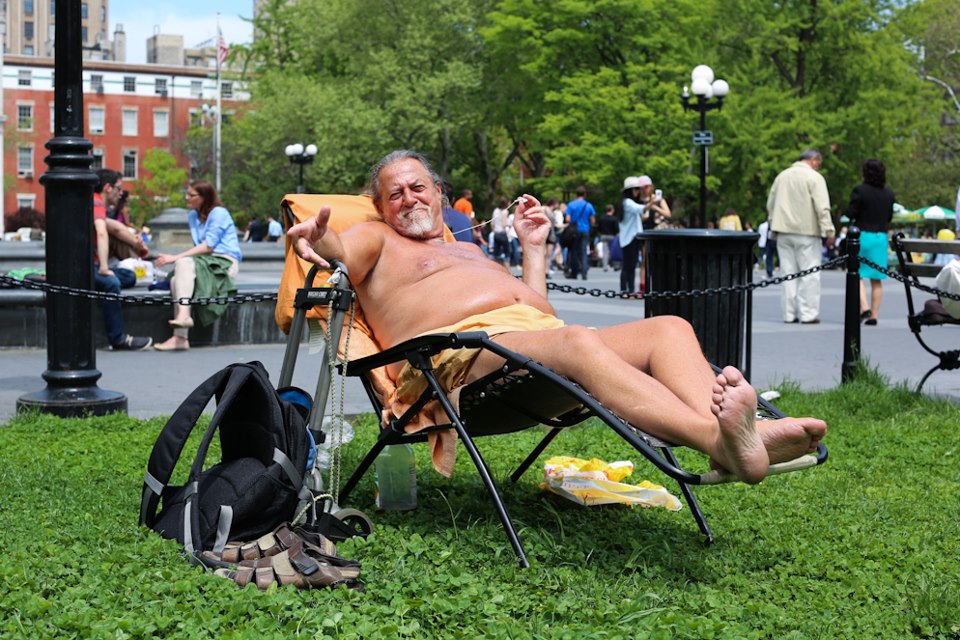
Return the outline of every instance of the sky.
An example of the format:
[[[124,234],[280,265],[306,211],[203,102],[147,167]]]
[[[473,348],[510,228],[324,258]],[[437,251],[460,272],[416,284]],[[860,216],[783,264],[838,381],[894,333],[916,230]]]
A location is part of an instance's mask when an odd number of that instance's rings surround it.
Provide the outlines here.
[[[126,35],[126,62],[143,64],[146,60],[146,39],[157,33],[168,35],[183,35],[185,48],[193,47],[216,35],[219,11],[219,24],[227,43],[249,43],[252,38],[252,25],[240,17],[252,18],[254,0],[111,0],[109,4],[109,23],[108,32],[111,39],[118,24],[122,24]]]

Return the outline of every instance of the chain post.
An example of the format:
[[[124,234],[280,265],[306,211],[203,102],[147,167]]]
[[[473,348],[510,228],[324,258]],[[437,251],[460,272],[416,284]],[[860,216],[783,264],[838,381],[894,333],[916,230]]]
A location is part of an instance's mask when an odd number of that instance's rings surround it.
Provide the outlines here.
[[[860,284],[859,268],[860,236],[860,229],[854,226],[850,226],[845,240],[846,254],[846,273],[845,304],[843,360],[841,368],[841,382],[846,383],[854,379],[861,351]]]

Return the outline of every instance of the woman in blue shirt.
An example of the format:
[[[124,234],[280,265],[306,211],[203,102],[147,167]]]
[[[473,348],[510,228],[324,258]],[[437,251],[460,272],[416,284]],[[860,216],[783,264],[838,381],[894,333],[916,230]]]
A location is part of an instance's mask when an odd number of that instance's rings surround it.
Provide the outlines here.
[[[154,266],[174,265],[174,272],[170,279],[171,293],[173,298],[213,297],[229,295],[236,291],[234,280],[239,270],[239,263],[242,259],[236,227],[228,210],[222,206],[215,188],[208,181],[192,181],[187,190],[187,204],[192,208],[188,214],[188,222],[194,246],[178,254],[159,254]],[[162,343],[155,345],[155,349],[162,351],[189,350],[188,331],[194,324],[190,305],[174,304],[174,318],[168,322],[173,328],[173,336]],[[210,324],[226,309],[225,305],[210,305],[198,307],[197,318],[203,326]]]

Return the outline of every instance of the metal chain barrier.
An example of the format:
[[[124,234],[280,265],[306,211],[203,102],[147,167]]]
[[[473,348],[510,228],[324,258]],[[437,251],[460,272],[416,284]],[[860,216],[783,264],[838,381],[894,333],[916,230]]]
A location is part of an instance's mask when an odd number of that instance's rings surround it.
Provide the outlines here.
[[[278,293],[237,294],[233,296],[187,298],[175,298],[171,296],[131,295],[94,291],[29,280],[22,280],[0,274],[0,285],[23,288],[99,300],[114,300],[127,304],[154,305],[169,305],[174,303],[185,306],[205,306],[213,304],[238,304],[277,301]],[[639,300],[672,299],[731,294],[774,286],[830,268],[842,265],[846,260],[846,256],[838,256],[826,262],[806,270],[757,282],[703,289],[638,293],[624,293],[616,291],[547,282],[547,289],[564,293],[612,299],[635,299]],[[879,265],[863,257],[859,257],[859,261],[901,282],[906,282],[908,277]],[[923,291],[954,300],[960,300],[960,295],[945,292],[918,282],[908,282],[912,286]]]
[[[47,293],[53,293],[99,300],[113,300],[128,304],[153,305],[169,305],[174,303],[184,306],[205,306],[213,304],[240,304],[267,301],[275,301],[279,298],[277,293],[238,294],[231,296],[188,298],[174,298],[169,295],[131,295],[94,291],[47,283],[13,278],[9,276],[0,275],[0,284],[10,286],[43,291]]]
[[[0,275],[0,284],[61,294],[100,300],[115,300],[128,304],[157,305],[168,305],[174,303],[185,306],[195,305],[204,306],[212,304],[239,304],[266,301],[277,301],[278,293],[241,294],[233,296],[186,298],[175,299],[170,296],[159,296],[129,295],[87,290],[41,282],[19,279]],[[637,293],[623,293],[612,290],[590,289],[580,286],[562,285],[547,281],[548,290],[613,299],[673,299],[737,293],[777,285],[815,273],[841,264],[846,260],[846,256],[839,256],[829,261],[806,270],[758,282],[705,289],[696,289],[688,291],[672,291]]]
[[[913,280],[897,272],[881,266],[862,256],[858,258],[860,262],[881,272],[894,279],[907,284],[916,289],[954,300],[960,300],[960,295],[946,292],[934,287],[929,286]]]
[[[548,290],[554,290],[566,293],[596,297],[627,299],[671,299],[717,295],[722,295],[753,290],[766,287],[778,285],[788,281],[804,277],[822,270],[843,264],[846,260],[846,256],[839,256],[826,262],[806,270],[754,283],[750,283],[705,289],[696,289],[688,291],[671,291],[636,293],[623,293],[611,290],[591,289],[569,285],[561,285],[548,281],[547,286]]]

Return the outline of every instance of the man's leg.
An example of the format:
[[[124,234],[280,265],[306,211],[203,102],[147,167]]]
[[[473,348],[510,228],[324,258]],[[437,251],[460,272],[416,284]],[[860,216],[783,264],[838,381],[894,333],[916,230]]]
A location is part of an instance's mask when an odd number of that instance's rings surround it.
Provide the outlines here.
[[[125,338],[124,326],[120,302],[113,300],[101,300],[101,310],[108,341],[111,346],[119,345]],[[110,293],[119,294],[121,289],[120,282],[116,276],[101,275],[95,268],[94,275],[94,282],[96,291]]]
[[[710,371],[697,347],[676,342],[686,332],[675,325],[664,322],[646,329],[638,321],[616,330],[595,331],[581,326],[569,326],[551,330],[508,333],[496,337],[498,343],[531,357],[560,374],[577,382],[601,402],[633,425],[665,440],[694,448],[707,454],[716,463],[748,482],[758,482],[765,474],[769,463],[793,459],[815,448],[826,431],[825,422],[808,418],[771,421],[758,431],[755,426],[756,393],[734,368],[729,367],[713,379],[710,389],[704,388],[707,375],[696,371],[697,367]],[[661,362],[662,354],[650,345],[658,341],[677,343],[674,360],[680,352],[693,363],[689,372],[682,362],[673,367]],[[483,351],[466,377],[468,383],[499,367],[503,360]],[[662,381],[631,363],[648,364],[657,375],[682,378]],[[618,351],[612,350],[605,340],[618,340]],[[660,328],[666,334],[650,339]],[[691,389],[680,388],[686,382]],[[625,358],[618,352],[626,350]]]
[[[821,286],[821,276],[820,271],[798,279],[797,292],[797,315],[801,322],[812,322],[819,318]],[[820,238],[815,236],[795,236],[798,240],[798,270],[806,270],[822,264],[822,242]]]
[[[791,234],[780,234],[778,238],[778,250],[782,275],[798,272],[799,259],[795,246],[795,240],[798,236]],[[787,280],[782,285],[782,312],[784,322],[793,322],[797,320],[797,298],[798,284],[796,280]]]
[[[589,231],[587,232],[581,232],[578,238],[578,247],[580,258],[580,273],[583,279],[587,279],[587,275],[589,267],[589,258],[590,236]]]
[[[135,286],[137,281],[136,273],[130,269],[116,268],[113,270],[119,282],[122,290],[123,289],[131,288]]]

